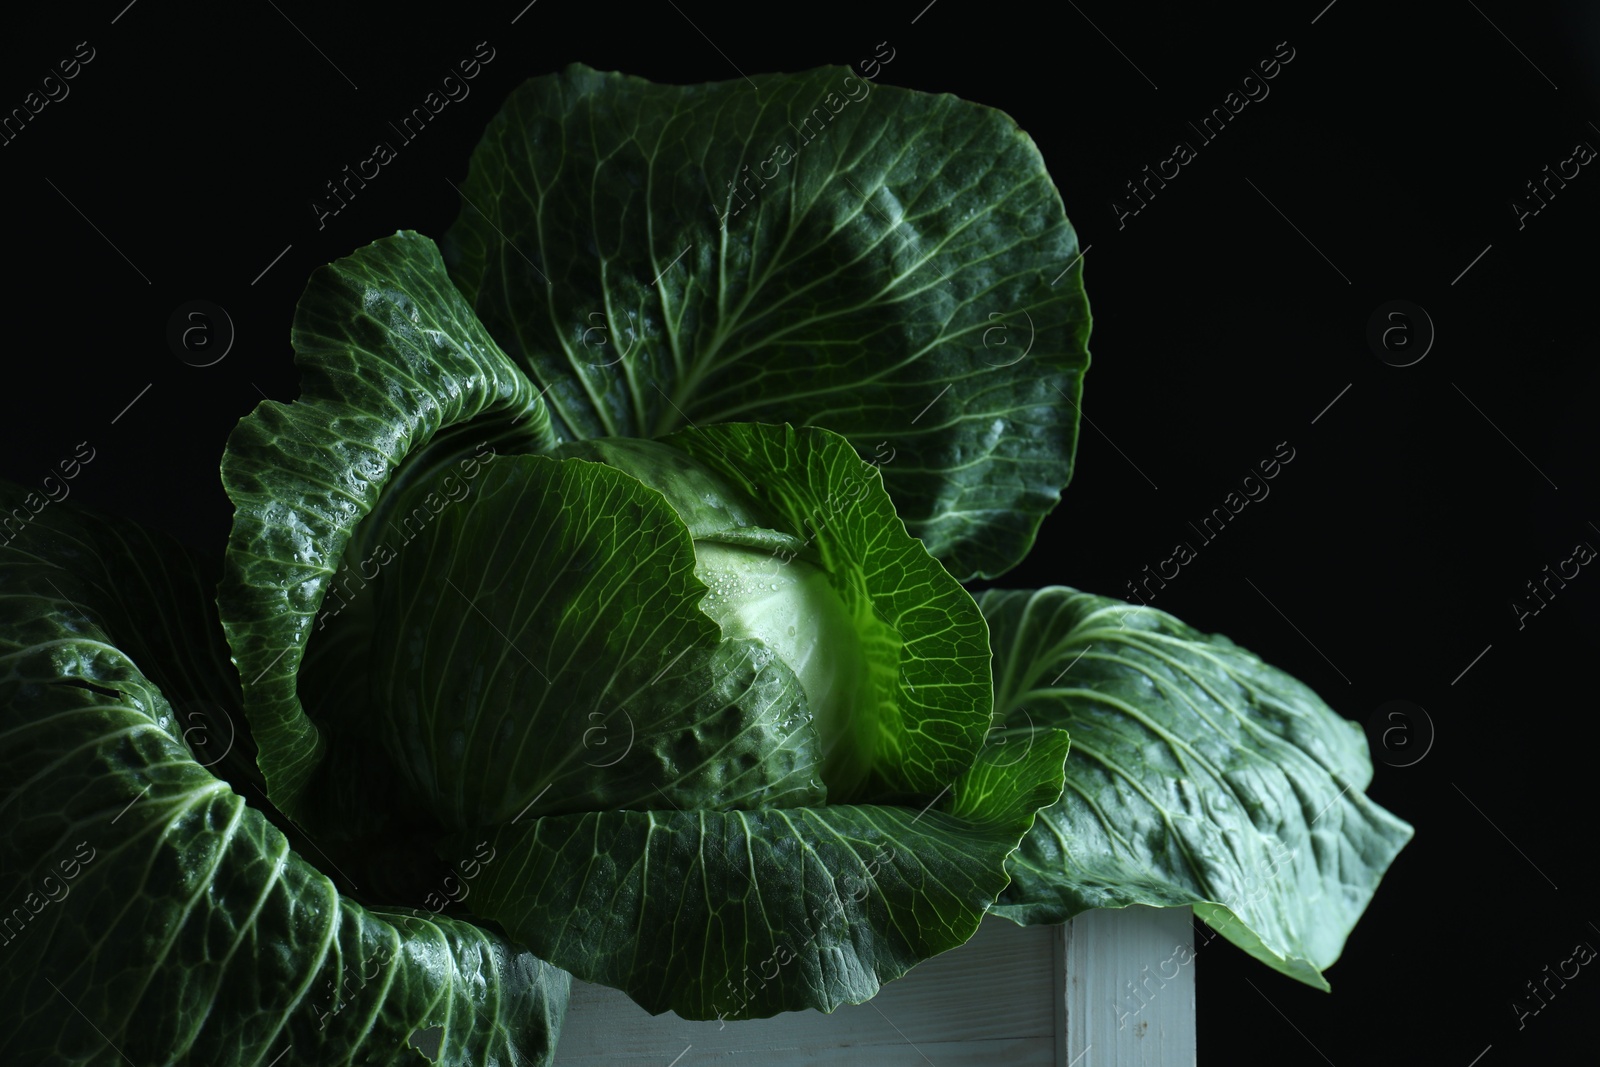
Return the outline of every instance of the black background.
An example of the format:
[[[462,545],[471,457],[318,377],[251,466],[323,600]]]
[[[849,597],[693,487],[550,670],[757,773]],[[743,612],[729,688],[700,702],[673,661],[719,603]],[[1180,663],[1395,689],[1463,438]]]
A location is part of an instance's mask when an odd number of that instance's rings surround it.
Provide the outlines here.
[[[211,550],[225,541],[230,514],[216,471],[228,430],[264,396],[287,401],[298,392],[288,339],[292,310],[310,269],[403,227],[441,238],[457,212],[456,191],[481,130],[515,84],[575,61],[675,83],[864,61],[885,42],[895,51],[879,82],[954,94],[1007,110],[1037,140],[1081,238],[1094,323],[1077,474],[1030,560],[997,585],[1068,584],[1111,595],[1164,557],[1280,441],[1295,448],[1293,464],[1151,602],[1204,630],[1224,632],[1311,684],[1346,716],[1368,724],[1378,770],[1370,794],[1418,828],[1318,994],[1213,941],[1197,957],[1201,1062],[1531,1064],[1583,1046],[1600,998],[1600,965],[1589,965],[1521,1028],[1511,1002],[1582,941],[1600,947],[1594,868],[1595,697],[1590,687],[1600,578],[1590,566],[1520,628],[1510,602],[1582,540],[1600,546],[1594,482],[1596,166],[1586,167],[1520,228],[1511,201],[1582,140],[1600,148],[1600,19],[1577,4],[1450,3],[1403,13],[1370,0],[1266,6],[1069,4],[1058,8],[964,0],[875,5],[533,4],[448,5],[411,18],[375,5],[244,4],[224,17],[211,5],[119,0],[34,14],[0,43],[0,110],[8,110],[84,40],[96,56],[0,155],[9,205],[4,476],[33,485],[86,439],[96,456],[71,485],[73,501],[123,513]],[[496,53],[472,86],[321,230],[310,202],[482,40]],[[222,305],[236,330],[228,357],[208,368],[187,366],[166,343],[168,316],[194,298]],[[1438,337],[1418,364],[1387,366],[1366,343],[1369,316],[1395,298],[1426,308]],[[1202,146],[1185,124],[1209,111],[1282,41],[1295,57],[1213,143]],[[1183,139],[1199,156],[1120,228],[1111,201]],[[1396,699],[1426,713],[1390,721],[1378,711]]]

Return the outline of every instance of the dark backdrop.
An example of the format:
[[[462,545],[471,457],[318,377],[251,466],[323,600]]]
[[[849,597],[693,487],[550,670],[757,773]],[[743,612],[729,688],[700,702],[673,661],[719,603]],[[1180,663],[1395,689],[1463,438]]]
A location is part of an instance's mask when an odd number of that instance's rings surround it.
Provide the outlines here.
[[[1218,940],[1198,960],[1201,1062],[1544,1063],[1586,1034],[1600,994],[1600,964],[1586,967],[1520,1024],[1512,1001],[1585,942],[1600,949],[1600,907],[1591,888],[1597,763],[1591,686],[1600,575],[1586,567],[1535,614],[1524,584],[1600,538],[1594,484],[1596,167],[1565,163],[1581,141],[1600,148],[1600,23],[1582,8],[1482,0],[1403,13],[1373,0],[1317,0],[1267,7],[1090,3],[1050,6],[952,0],[716,8],[695,0],[580,5],[569,0],[445,5],[414,18],[379,5],[316,6],[292,0],[238,6],[114,0],[34,13],[0,42],[0,108],[8,110],[61,61],[92,53],[60,98],[0,150],[9,205],[4,476],[32,484],[86,440],[95,456],[72,484],[72,500],[128,514],[204,548],[222,544],[230,521],[216,466],[229,428],[260,400],[297,395],[287,331],[309,270],[402,227],[440,238],[456,214],[458,183],[482,128],[515,84],[576,60],[666,81],[714,80],[895,54],[879,81],[958,95],[1009,111],[1038,141],[1080,235],[1095,322],[1077,475],[1030,561],[998,585],[1065,583],[1112,595],[1166,556],[1254,465],[1287,441],[1293,464],[1150,602],[1208,631],[1222,631],[1315,686],[1342,714],[1367,724],[1378,764],[1372,795],[1418,827],[1320,994],[1272,973]],[[321,229],[311,201],[482,40],[496,51],[471,88]],[[166,339],[169,316],[191,299],[225,308],[235,335],[226,359],[203,369],[180,361]],[[1263,60],[1293,50],[1268,88],[1208,144],[1190,128]],[[1124,184],[1161,165],[1181,139],[1198,152],[1136,212]],[[1407,300],[1386,348],[1368,343],[1374,313]],[[1547,167],[1576,177],[1526,193]]]

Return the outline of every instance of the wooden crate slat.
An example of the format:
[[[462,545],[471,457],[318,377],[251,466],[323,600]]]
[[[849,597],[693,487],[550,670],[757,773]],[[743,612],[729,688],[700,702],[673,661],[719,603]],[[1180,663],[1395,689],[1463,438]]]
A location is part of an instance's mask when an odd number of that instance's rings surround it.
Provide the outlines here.
[[[876,1067],[971,1067],[999,1063],[1020,1067],[1190,1067],[1195,1063],[1193,965],[1174,962],[1193,949],[1189,909],[1132,909],[1089,912],[1063,927],[1021,927],[990,916],[970,943],[918,966],[866,1004],[842,1007],[830,1015],[809,1011],[739,1022],[691,1022],[670,1014],[651,1016],[618,991],[577,980],[555,1062],[562,1067],[648,1064],[677,1067],[739,1062],[775,1067],[871,1063]]]

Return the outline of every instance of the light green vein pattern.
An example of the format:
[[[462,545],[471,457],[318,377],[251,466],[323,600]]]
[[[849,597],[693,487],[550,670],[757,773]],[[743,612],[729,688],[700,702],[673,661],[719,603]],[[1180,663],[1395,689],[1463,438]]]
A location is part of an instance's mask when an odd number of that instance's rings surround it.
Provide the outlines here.
[[[841,436],[821,429],[749,424],[729,424],[681,431],[664,439],[717,471],[766,507],[785,533],[800,539],[819,555],[823,568],[868,641],[868,654],[890,665],[877,673],[878,691],[854,713],[851,729],[867,772],[865,784],[845,795],[829,795],[833,803],[894,794],[932,795],[962,772],[984,742],[992,705],[986,625],[969,593],[909,534],[882,486],[881,470],[861,460]]]
[[[1040,732],[1022,756],[993,746],[926,808],[854,805],[724,812],[671,810],[615,811],[552,817],[503,828],[491,839],[506,861],[489,868],[470,901],[478,913],[497,919],[513,937],[585,979],[617,986],[654,1014],[670,1009],[689,1019],[768,1017],[776,1012],[863,1002],[919,961],[965,943],[1005,883],[1004,862],[1033,821],[1035,811],[1058,797],[1068,737],[1061,731]]]
[[[382,578],[370,660],[357,661],[376,686],[371,713],[395,763],[424,807],[446,825],[461,829],[553,813],[677,804],[710,809],[821,803],[816,740],[799,683],[783,661],[755,641],[723,642],[718,625],[698,609],[707,589],[694,575],[695,551],[687,528],[660,493],[619,470],[591,461],[523,455],[503,457],[480,477],[473,499],[446,511]]]
[[[1077,240],[1034,142],[1004,113],[950,96],[875,85],[840,67],[690,86],[668,86],[575,65],[560,74],[532,79],[513,93],[485,133],[464,183],[462,213],[444,243],[452,276],[502,347],[547,392],[556,433],[565,440],[606,435],[654,437],[685,426],[749,420],[825,427],[845,434],[860,454],[892,455],[884,481],[909,529],[960,577],[997,575],[1019,561],[1071,475],[1090,322]]]
[[[997,736],[1024,736],[1037,728],[1064,727],[1074,738],[1062,800],[1044,811],[1010,864],[1013,880],[996,911],[1021,923],[1059,922],[1091,907],[1188,906],[1230,940],[1271,967],[1320,989],[1329,988],[1321,973],[1334,962],[1392,860],[1413,834],[1412,828],[1363,795],[1374,773],[1361,727],[1339,716],[1308,687],[1220,635],[1204,635],[1161,611],[1051,586],[1037,591],[987,591],[978,597],[993,634]]]

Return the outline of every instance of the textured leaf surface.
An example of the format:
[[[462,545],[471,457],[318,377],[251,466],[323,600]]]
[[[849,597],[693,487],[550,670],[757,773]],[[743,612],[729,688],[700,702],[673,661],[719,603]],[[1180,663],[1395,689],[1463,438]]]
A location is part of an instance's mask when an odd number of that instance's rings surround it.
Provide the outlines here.
[[[698,606],[707,589],[694,575],[695,551],[688,529],[661,495],[622,471],[589,460],[504,456],[482,477],[474,499],[444,512],[383,578],[370,658],[358,665],[377,688],[372,714],[390,718],[381,732],[397,765],[427,809],[451,827],[490,826],[547,813],[677,805],[712,809],[821,802],[823,794],[816,777],[817,743],[800,685],[782,660],[754,641],[728,642]]]
[[[1201,634],[1161,611],[1056,586],[1036,591],[988,591],[978,597],[995,642],[996,723],[1014,737],[1038,728],[1065,727],[1074,739],[1062,799],[1043,812],[1010,864],[1013,880],[995,911],[1022,923],[1059,922],[1093,907],[1194,905],[1195,913],[1240,947],[1273,968],[1318,988],[1395,855],[1412,836],[1412,828],[1363,795],[1373,772],[1360,726],[1339,717],[1308,687],[1221,636]]]
[[[478,913],[497,919],[515,938],[582,978],[617,986],[654,1014],[671,1009],[691,1019],[766,1017],[781,1011],[860,1003],[921,960],[965,943],[1005,883],[1004,862],[1041,808],[1060,795],[1067,736],[1042,731],[1022,757],[988,746],[971,768],[924,808],[852,805],[725,812],[667,810],[602,812],[552,817],[503,828],[491,839],[502,861],[487,870],[470,903]]]
[[[684,426],[750,420],[822,426],[845,434],[860,453],[892,449],[884,480],[910,530],[960,577],[998,574],[1020,560],[1071,475],[1089,325],[1077,241],[1036,147],[1006,114],[952,97],[875,85],[839,67],[695,86],[667,86],[577,66],[519,87],[485,133],[462,188],[465,203],[445,245],[452,275],[500,344],[543,389],[561,438],[654,437]]]
[[[82,517],[73,505],[57,504],[33,520],[25,535],[0,550],[0,786],[0,896],[8,908],[0,925],[1,1062],[45,1065],[192,1064],[212,1067],[359,1064],[425,1065],[430,1061],[406,1044],[416,1031],[437,1028],[443,1043],[437,1063],[478,1066],[549,1064],[565,1007],[569,977],[494,933],[422,912],[367,910],[345,898],[263,816],[197,761],[173,703],[197,693],[222,700],[233,688],[196,566],[181,549],[132,526]],[[0,505],[18,504],[21,492],[0,486]]]
[[[451,283],[431,240],[402,231],[315,272],[297,309],[292,336],[302,376],[302,395],[290,405],[266,400],[235,427],[222,460],[223,483],[236,508],[219,602],[223,622],[243,683],[245,704],[271,799],[292,817],[304,817],[303,795],[326,751],[326,740],[302,707],[295,681],[319,612],[356,525],[371,512],[404,458],[423,453],[441,430],[472,421],[471,446],[457,434],[444,436],[422,465],[431,470],[484,442],[492,449],[535,449],[551,445],[549,421],[536,387],[500,352]]]
[[[374,714],[390,716],[390,756],[423,804],[458,832],[444,852],[486,847],[496,858],[472,884],[464,905],[582,976],[621,987],[653,1010],[738,1017],[861,1001],[921,959],[965,942],[1006,881],[1005,862],[1040,806],[1058,797],[1067,739],[1058,733],[999,763],[982,746],[991,707],[986,628],[975,602],[900,524],[874,467],[861,461],[843,437],[821,429],[732,424],[679,432],[641,449],[618,441],[577,450],[604,460],[524,455],[499,458],[460,507],[446,509],[381,579],[368,675],[375,680]],[[915,800],[914,805],[828,804],[816,783],[818,739],[796,678],[763,640],[728,637],[700,606],[727,588],[708,589],[696,572],[698,545],[668,499],[684,504],[697,534],[771,543],[773,572],[806,552],[857,618],[850,631],[876,636],[877,704],[860,709],[872,773],[859,782],[865,800]],[[753,965],[778,971],[743,989]],[[401,495],[431,492],[423,480]]]
[[[986,623],[971,596],[907,531],[882,487],[881,469],[862,461],[841,436],[826,430],[750,424],[730,424],[680,431],[664,440],[708,465],[763,505],[785,532],[813,551],[866,641],[874,688],[846,725],[862,769],[844,793],[830,789],[830,801],[936,792],[969,767],[989,728],[992,703]]]

